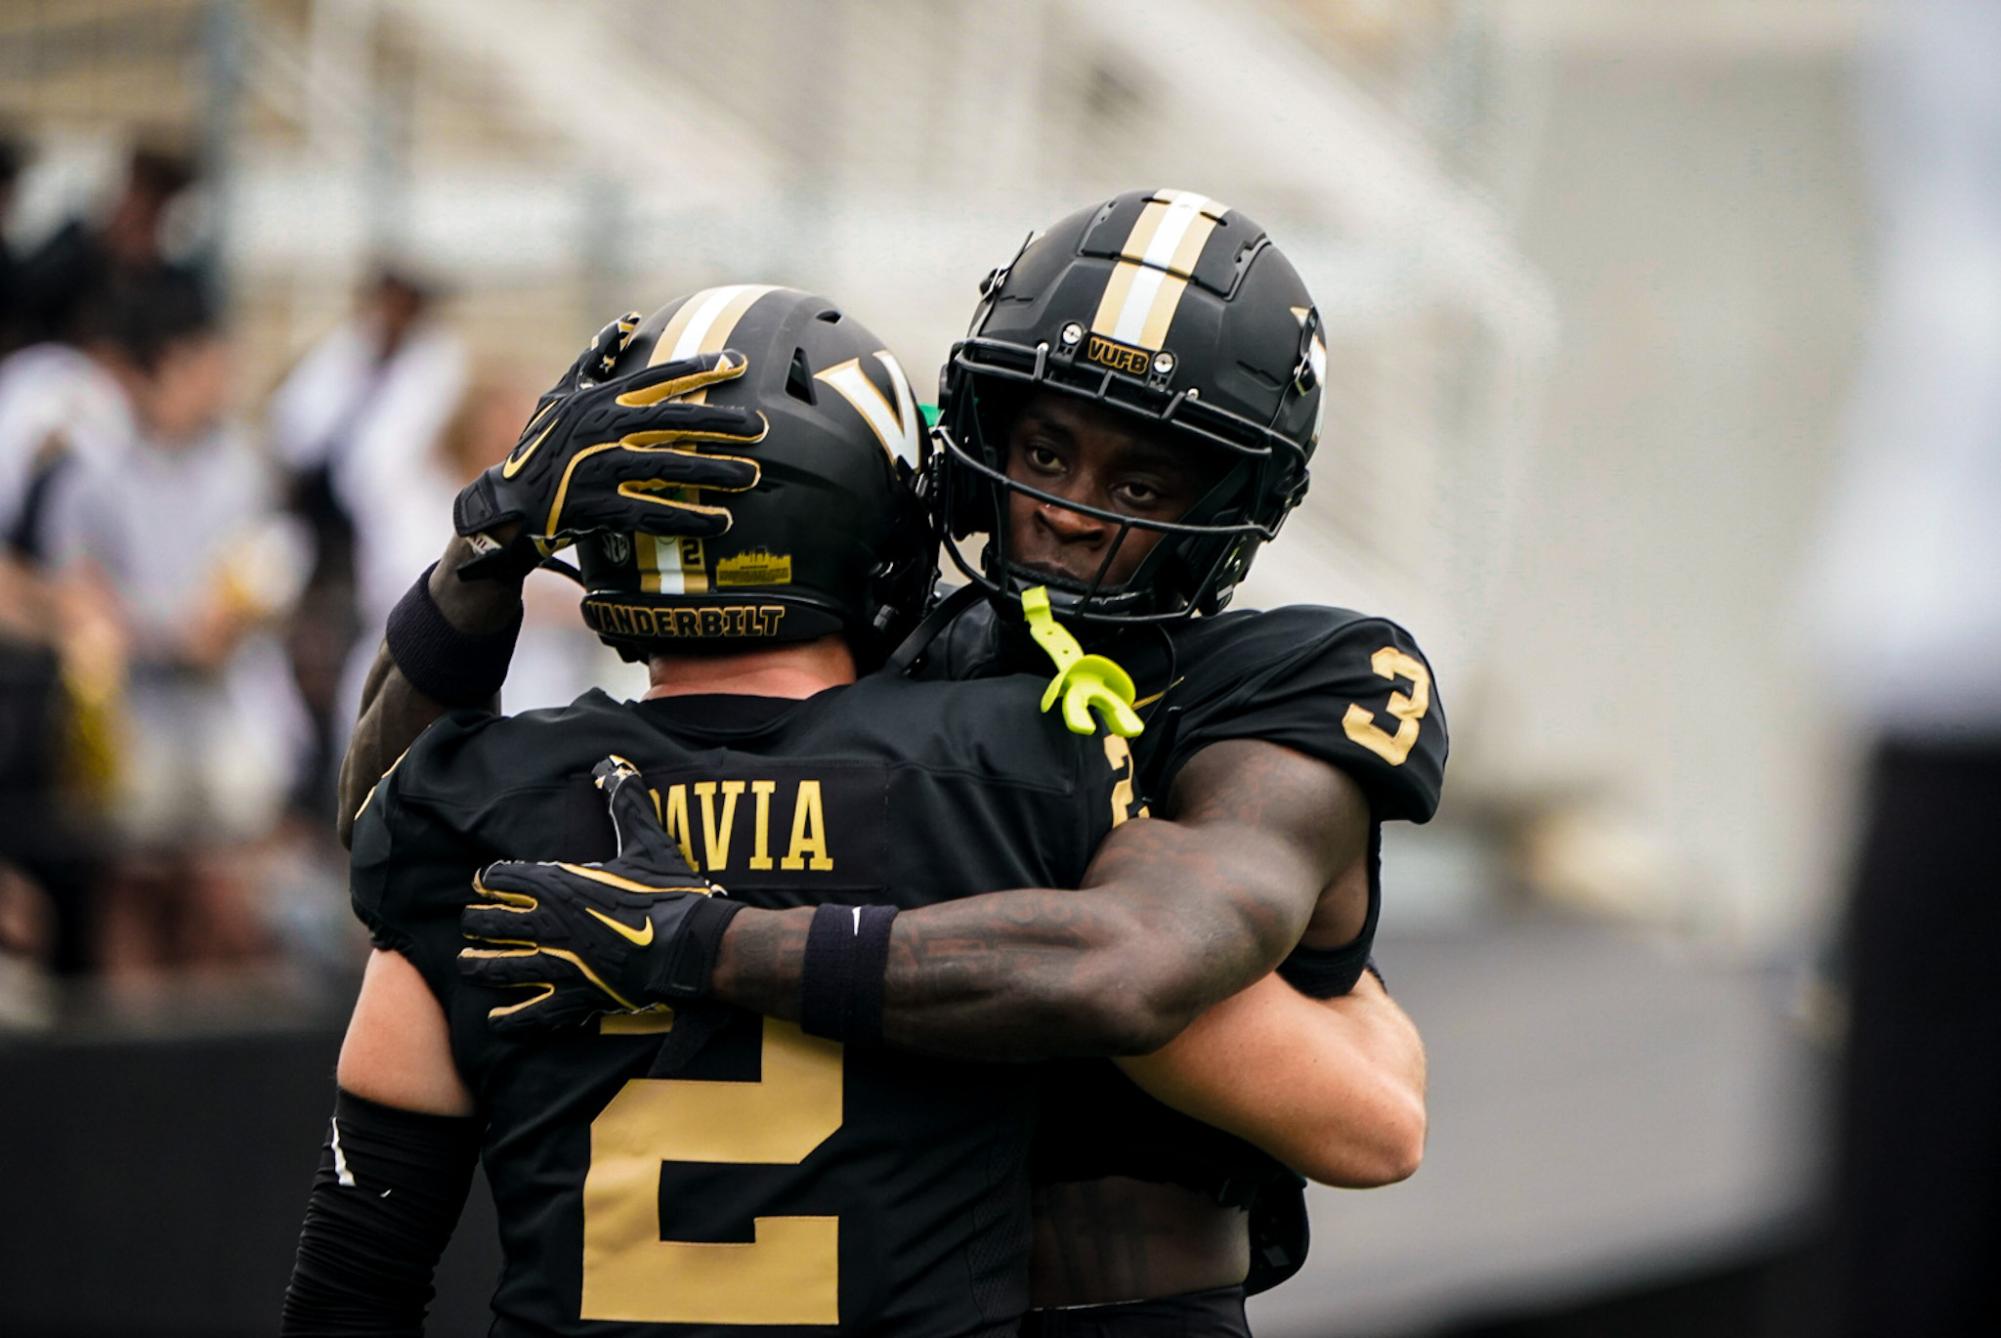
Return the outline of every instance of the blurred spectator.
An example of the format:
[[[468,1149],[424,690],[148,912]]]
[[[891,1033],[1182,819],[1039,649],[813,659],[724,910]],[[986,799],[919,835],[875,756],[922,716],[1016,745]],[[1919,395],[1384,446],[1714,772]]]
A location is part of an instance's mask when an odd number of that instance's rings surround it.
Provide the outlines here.
[[[28,937],[0,932],[0,952],[35,950],[35,956],[63,974],[83,971],[90,961],[94,937],[91,900],[102,868],[101,843],[93,838],[91,821],[99,816],[111,767],[115,713],[123,682],[123,637],[115,621],[76,583],[49,580],[12,558],[0,556],[0,874],[19,925],[31,902],[40,932]]]
[[[130,291],[106,310],[131,329],[125,343],[136,353],[127,384],[132,430],[120,443],[85,455],[57,481],[48,504],[46,540],[51,566],[94,591],[98,607],[116,616],[131,647],[117,770],[106,832],[116,844],[120,867],[105,892],[102,955],[109,968],[251,958],[264,949],[262,926],[242,858],[249,844],[271,831],[289,772],[297,723],[289,676],[265,628],[295,598],[304,568],[303,546],[277,522],[263,463],[242,433],[222,420],[231,364],[229,349],[197,287],[185,279],[163,275]]]
[[[432,290],[407,273],[384,268],[361,295],[355,314],[315,344],[273,393],[268,426],[275,456],[291,474],[300,493],[299,508],[319,525],[326,520],[341,528],[368,523],[367,507],[394,488],[396,472],[429,447],[458,402],[465,378],[465,354],[458,338],[434,319]]]
[[[18,181],[22,156],[19,144],[7,128],[0,126],[0,352],[7,347],[7,333],[15,323],[17,262],[5,228],[11,215],[15,188]]]
[[[100,223],[74,217],[38,246],[21,257],[15,270],[9,329],[0,339],[9,347],[49,340],[72,340],[78,336],[78,321],[117,286],[146,282],[164,274],[188,273],[168,260],[162,243],[163,224],[171,205],[198,179],[196,167],[189,158],[160,148],[141,147],[131,154],[124,184]]]
[[[100,844],[86,838],[92,799],[102,798],[112,751],[112,718],[122,687],[124,649],[120,625],[72,579],[55,579],[45,570],[51,500],[64,478],[89,458],[111,459],[136,432],[131,400],[156,339],[147,286],[128,284],[101,296],[80,325],[83,345],[43,342],[0,360],[0,812],[5,818],[0,856],[18,871],[17,901],[31,882],[53,900],[52,964],[61,973],[82,970],[90,956],[92,891],[100,869]]]
[[[460,340],[432,318],[433,293],[409,274],[384,268],[362,294],[355,314],[309,350],[272,396],[267,428],[274,455],[290,476],[291,505],[312,527],[316,553],[308,591],[290,633],[290,654],[314,725],[315,745],[303,769],[297,800],[305,812],[323,823],[331,797],[331,779],[350,714],[339,705],[341,671],[358,637],[372,649],[390,605],[436,551],[420,556],[408,571],[402,526],[410,505],[413,468],[427,458],[461,395],[466,362]]]
[[[536,392],[525,378],[511,370],[488,368],[475,371],[430,447],[415,454],[401,471],[398,488],[382,492],[372,541],[356,546],[361,632],[353,645],[340,692],[338,756],[358,708],[362,682],[377,650],[391,608],[450,539],[452,502],[460,488],[511,450],[535,405]],[[524,623],[509,674],[507,700],[510,711],[567,704],[597,681],[600,673],[618,660],[598,653],[599,645],[580,623],[577,587],[558,574],[537,572],[526,583]]]
[[[92,316],[81,319],[79,343],[47,341],[20,350],[0,361],[0,542],[16,558],[34,564],[46,556],[48,502],[61,476],[93,452],[99,454],[128,440],[135,431],[131,405],[153,325],[142,310],[153,291],[143,284],[100,295]]]
[[[58,660],[44,633],[47,609],[41,586],[18,563],[0,557],[0,996],[9,994],[16,977],[5,972],[9,957],[48,960],[57,954],[51,922],[61,907],[72,911],[74,956],[81,962],[82,901],[89,889],[90,870],[53,867],[73,845],[75,832],[56,831],[55,787],[60,765],[56,752],[60,716]],[[4,996],[0,998],[0,1027],[9,1011]]]
[[[1817,577],[1816,620],[1825,660],[1875,755],[1847,940],[1851,1022],[1839,1149],[1840,1332],[1858,1335],[2001,1333],[2001,1285],[1988,1256],[2001,1227],[2001,1002],[1985,954],[2001,930],[2001,851],[1988,827],[2001,807],[2001,375],[2001,10],[1982,0],[1926,0],[1900,9],[1866,85],[1873,172],[1883,224],[1879,302]]]

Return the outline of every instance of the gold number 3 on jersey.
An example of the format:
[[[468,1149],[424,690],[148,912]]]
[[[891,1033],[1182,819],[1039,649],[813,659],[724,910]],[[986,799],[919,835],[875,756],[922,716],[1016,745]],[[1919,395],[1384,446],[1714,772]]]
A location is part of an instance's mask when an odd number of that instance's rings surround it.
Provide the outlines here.
[[[1377,675],[1393,682],[1400,677],[1412,684],[1409,695],[1393,688],[1385,708],[1399,723],[1393,735],[1375,723],[1377,714],[1351,702],[1341,722],[1348,739],[1380,756],[1393,767],[1404,763],[1419,737],[1420,723],[1430,705],[1430,674],[1424,663],[1393,646],[1385,646],[1372,654],[1370,664]]]

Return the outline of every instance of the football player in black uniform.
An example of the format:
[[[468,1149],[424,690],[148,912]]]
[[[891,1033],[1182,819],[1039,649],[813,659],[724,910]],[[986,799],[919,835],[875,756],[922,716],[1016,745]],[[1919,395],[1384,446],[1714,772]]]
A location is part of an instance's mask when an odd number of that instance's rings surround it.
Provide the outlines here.
[[[1218,616],[1238,579],[1302,494],[1318,430],[1325,355],[1314,308],[1296,274],[1254,221],[1198,194],[1133,191],[1060,221],[988,280],[970,338],[956,347],[945,380],[935,503],[945,537],[987,536],[980,563],[960,565],[991,604],[955,620],[929,658],[948,679],[1032,663],[1031,637],[1012,609],[1032,586],[1052,589],[1064,617],[1135,668],[1153,721],[1139,742],[1138,781],[1169,821],[1124,827],[1101,851],[1086,887],[1116,886],[1129,895],[1108,898],[1020,892],[923,909],[894,923],[882,977],[864,983],[891,1043],[960,1056],[1152,1051],[1207,1008],[1281,964],[1284,980],[1317,997],[1350,991],[1363,971],[1380,901],[1377,856],[1381,821],[1430,817],[1442,777],[1446,737],[1428,666],[1406,632],[1383,619],[1318,607]],[[1239,1331],[1246,1263],[1292,1266],[1304,1241],[1297,1186],[1252,1147],[1173,1115],[1103,1065],[1079,1071],[1051,1107],[1037,1171],[1045,1183],[1037,1261],[1041,1332]],[[742,915],[722,937],[712,996],[792,1019],[813,1007],[810,914]],[[1270,981],[1218,1016],[1239,1027],[1248,1012],[1278,1034],[1301,1001]],[[544,921],[557,931],[580,913],[572,892],[550,889]],[[1192,1104],[1220,1128],[1247,1131],[1226,1101]],[[1281,1259],[1249,1259],[1250,1232],[1263,1229]],[[1263,1195],[1267,1221],[1247,1221],[1242,1208]]]
[[[827,303],[761,289],[741,300],[704,294],[674,306],[630,342],[662,366],[593,397],[577,377],[540,409],[517,451],[462,502],[478,524],[530,495],[504,485],[545,477],[530,503],[543,544],[608,495],[713,525],[713,509],[628,472],[619,456],[655,454],[714,488],[759,486],[709,546],[606,533],[584,547],[593,625],[621,648],[650,653],[660,701],[624,709],[593,693],[566,711],[509,719],[468,713],[432,728],[374,792],[355,823],[355,902],[380,942],[342,1060],[342,1094],[288,1302],[288,1332],[346,1332],[386,1311],[410,1326],[477,1143],[500,1201],[508,1257],[495,1332],[595,1332],[673,1323],[730,1332],[837,1322],[848,1332],[986,1333],[1019,1311],[1019,1217],[1009,1193],[1022,1101],[1017,1073],[848,1049],[704,1004],[615,1018],[531,1044],[488,1029],[563,1008],[555,982],[518,994],[459,983],[452,967],[467,870],[503,853],[609,854],[614,834],[596,817],[587,775],[611,791],[619,857],[602,865],[499,866],[481,884],[521,918],[472,964],[545,976],[555,960],[617,1007],[659,991],[698,994],[731,911],[653,873],[673,861],[641,786],[744,903],[869,902],[814,921],[849,979],[869,979],[869,959],[839,952],[857,941],[885,946],[893,907],[995,886],[1074,884],[1098,838],[1130,810],[1131,765],[1123,750],[1029,717],[1039,680],[917,684],[886,678],[796,701],[854,674],[842,631],[860,641],[904,594],[911,535],[883,484],[917,455],[916,412],[893,362]],[[435,701],[473,694],[461,631],[446,625],[421,582],[390,627],[397,675]],[[577,887],[671,911],[666,956],[627,952],[666,970],[612,968],[616,947],[640,949],[657,927],[599,913],[570,949],[554,944],[535,903]],[[880,1017],[825,988],[815,1030],[868,1036]],[[746,363],[703,344],[743,342],[774,372],[725,405]],[[563,445],[593,414],[628,431],[580,451]],[[505,570],[539,548],[492,543],[474,561]],[[696,456],[693,442],[734,443],[744,454]],[[723,682],[755,699],[685,695]],[[951,847],[920,839],[950,829]]]
[[[1047,582],[1078,624],[1133,672],[1148,729],[1134,742],[1143,791],[1174,815],[1206,783],[1191,768],[1222,741],[1258,739],[1331,766],[1361,788],[1367,809],[1329,814],[1336,823],[1364,819],[1367,851],[1324,890],[1305,936],[1279,973],[1306,994],[1331,997],[1353,988],[1372,942],[1380,904],[1379,831],[1384,820],[1428,820],[1437,803],[1448,739],[1426,660],[1395,623],[1338,609],[1300,605],[1266,613],[1220,612],[1257,551],[1302,496],[1325,409],[1325,349],[1312,299],[1260,226],[1240,212],[1191,192],[1129,192],[1060,220],[987,281],[967,339],[955,348],[943,379],[937,520],[948,537],[988,536],[977,565],[946,549],[988,601],[955,620],[929,649],[929,671],[959,678],[1033,661],[1011,609],[1027,586]],[[1130,1267],[1094,1243],[1088,1224],[1135,1200],[1193,1237],[1236,1239],[1228,1204],[1254,1200],[1252,1286],[1272,1286],[1304,1257],[1304,1213],[1297,1186],[1254,1149],[1150,1101],[1105,1064],[1080,1067],[1072,1086],[1086,1097],[1050,1106],[1035,1162],[1044,1202],[1069,1209],[1038,1214],[1038,1300],[1080,1305],[1174,1290],[1179,1261],[1158,1248]],[[1176,1306],[1047,1311],[1040,1333],[1119,1332],[1172,1331]],[[1175,1048],[1191,1052],[1216,1033],[1220,1009],[1186,1032]],[[1298,998],[1265,982],[1274,1020]],[[1273,1025],[1275,1058],[1288,1029]]]
[[[567,709],[512,718],[468,712],[434,724],[376,789],[354,826],[353,899],[378,944],[341,1064],[342,1091],[287,1304],[287,1333],[342,1332],[344,1307],[377,1305],[408,1327],[477,1152],[495,1193],[507,1262],[494,1299],[495,1333],[789,1333],[802,1324],[855,1333],[925,1335],[1010,1333],[1026,1302],[1025,1140],[1033,1091],[1011,1070],[855,1049],[717,1005],[613,1018],[551,1038],[504,1036],[488,1025],[537,1000],[461,982],[459,916],[482,865],[526,850],[606,863],[569,866],[613,888],[646,889],[655,809],[696,817],[704,866],[730,878],[739,904],[855,903],[871,910],[1001,887],[1076,882],[1115,814],[1116,772],[1100,746],[1037,714],[1035,678],[962,685],[853,678],[876,616],[910,573],[929,581],[905,479],[917,465],[918,414],[900,370],[870,333],[823,298],[762,288],[738,312],[729,336],[753,358],[686,362],[719,312],[702,293],[639,327],[629,347],[642,365],[656,348],[674,373],[650,392],[706,399],[704,422],[629,448],[680,451],[697,431],[755,456],[761,486],[737,504],[728,534],[708,538],[706,589],[679,540],[601,536],[582,558],[632,577],[619,600],[594,601],[588,615],[625,651],[650,657],[653,691],[633,705],[589,693]],[[531,437],[497,475],[523,477],[547,442]],[[552,506],[589,504],[557,484]],[[874,413],[901,402],[900,430]],[[411,664],[407,619],[393,633]]]

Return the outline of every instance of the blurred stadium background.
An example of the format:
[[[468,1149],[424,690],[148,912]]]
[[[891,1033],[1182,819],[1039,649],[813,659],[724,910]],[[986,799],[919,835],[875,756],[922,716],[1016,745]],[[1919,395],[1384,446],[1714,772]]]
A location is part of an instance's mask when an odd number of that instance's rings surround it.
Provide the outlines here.
[[[387,560],[368,532],[405,513],[367,469],[327,485],[344,450],[434,459],[440,487],[511,445],[514,415],[609,315],[709,283],[764,279],[833,293],[890,338],[922,387],[963,325],[980,279],[1035,227],[1102,193],[1156,183],[1203,190],[1259,217],[1301,266],[1328,321],[1334,398],[1310,496],[1239,601],[1343,603],[1396,615],[1432,653],[1457,735],[1446,807],[1431,828],[1391,834],[1382,962],[1431,1044],[1433,1121],[1428,1163],[1410,1183],[1361,1195],[1318,1190],[1310,1269],[1252,1310],[1268,1335],[1814,1332],[1829,1090],[1841,1015],[1826,965],[1853,843],[1864,731],[1821,664],[1805,613],[1875,298],[1865,75],[1903,10],[1851,0],[1241,0],[655,4],[631,0],[0,0],[0,132],[15,166],[4,218],[10,279],[67,223],[108,230],[139,147],[184,160],[193,178],[159,213],[157,263],[210,295],[229,357],[215,409],[271,472],[240,546],[274,567],[216,664],[276,646],[293,672],[243,706],[289,801],[215,799],[238,820],[189,860],[192,906],[65,927],[61,890],[33,877],[25,830],[93,831],[72,805],[46,829],[48,769],[9,776],[0,1003],[0,1332],[233,1334],[269,1331],[321,1132],[332,1054],[360,959],[321,802],[348,641],[380,634],[369,583],[399,592],[444,536],[435,510]],[[363,430],[298,379],[335,338],[393,319],[439,401]],[[80,684],[101,642],[67,645],[25,584],[0,628],[55,684],[10,683],[12,767],[35,702],[97,702],[102,732],[120,729],[118,686]],[[637,691],[635,672],[599,655],[555,589],[529,706],[590,681]],[[476,1332],[491,1243],[463,1232],[435,1332]],[[311,556],[330,522],[357,530],[351,576]],[[232,947],[136,945],[214,925]],[[316,456],[285,426],[319,412]],[[7,320],[11,345],[63,334]],[[107,842],[85,880],[118,879]],[[126,643],[129,682],[156,651]]]

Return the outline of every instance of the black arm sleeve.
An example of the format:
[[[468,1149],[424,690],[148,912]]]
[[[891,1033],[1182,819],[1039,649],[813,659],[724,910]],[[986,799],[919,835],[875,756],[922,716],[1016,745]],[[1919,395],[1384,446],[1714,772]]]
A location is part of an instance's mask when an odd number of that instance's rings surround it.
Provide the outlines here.
[[[479,1150],[480,1121],[404,1111],[338,1090],[330,1132],[310,1194],[280,1331],[284,1338],[348,1338],[353,1335],[420,1335],[433,1290],[432,1274],[462,1210]]]

